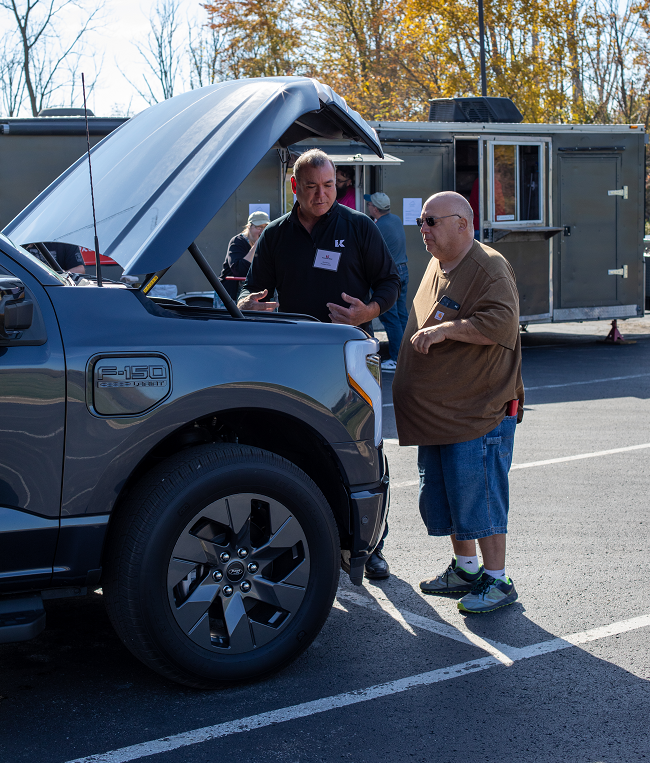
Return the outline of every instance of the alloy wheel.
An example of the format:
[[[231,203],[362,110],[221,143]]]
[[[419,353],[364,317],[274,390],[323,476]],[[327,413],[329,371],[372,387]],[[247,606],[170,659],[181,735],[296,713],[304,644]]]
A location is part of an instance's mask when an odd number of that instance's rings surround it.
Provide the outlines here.
[[[176,622],[183,632],[199,646],[222,653],[241,654],[266,645],[283,631],[298,611],[305,596],[310,570],[309,549],[303,529],[291,511],[280,502],[263,495],[239,493],[222,498],[208,505],[187,524],[176,542],[168,563],[167,586],[169,603]]]

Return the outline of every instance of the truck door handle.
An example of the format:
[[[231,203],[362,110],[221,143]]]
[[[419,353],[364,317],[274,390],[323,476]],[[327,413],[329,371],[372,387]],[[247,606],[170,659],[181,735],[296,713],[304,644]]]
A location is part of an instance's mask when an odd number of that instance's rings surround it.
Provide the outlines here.
[[[628,267],[629,266],[625,265],[621,268],[617,269],[608,269],[608,275],[622,276],[624,278],[628,278]]]
[[[623,188],[619,190],[608,190],[608,196],[620,196],[627,201],[628,197],[628,186],[623,186]]]

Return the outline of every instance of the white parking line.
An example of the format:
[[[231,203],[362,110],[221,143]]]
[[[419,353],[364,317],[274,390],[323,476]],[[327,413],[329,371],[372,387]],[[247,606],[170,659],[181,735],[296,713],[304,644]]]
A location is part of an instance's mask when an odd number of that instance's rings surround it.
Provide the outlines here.
[[[510,471],[521,469],[544,466],[552,464],[574,461],[633,451],[650,448],[650,443],[636,445],[599,451],[532,462],[527,462],[520,464],[513,464]],[[400,482],[391,482],[391,489],[415,486],[419,485],[419,479]]]
[[[560,388],[564,387],[585,385],[589,384],[632,379],[646,377],[650,376],[649,372],[641,374],[594,379],[556,384],[533,386],[531,387],[525,386],[525,391],[527,392],[544,389]]]
[[[629,375],[623,376],[594,379],[556,384],[532,386],[526,386],[524,391],[528,392],[545,389],[561,388],[565,387],[586,385],[588,384],[609,382],[613,381],[626,380],[646,377],[650,376],[649,372],[643,374]],[[393,403],[382,404],[384,408],[394,407]]]
[[[597,457],[626,452],[650,448],[650,443],[642,444],[617,448],[594,452],[533,462],[528,462],[520,464],[512,464],[511,470],[535,467],[558,463]]]
[[[247,717],[149,741],[108,752],[76,759],[66,763],[124,763],[228,736],[314,715],[411,690],[503,665],[496,657],[488,656],[482,658],[384,683],[360,690],[356,690]],[[538,656],[610,636],[645,627],[650,626],[650,614],[624,621],[517,649],[510,649],[510,656],[515,661]]]

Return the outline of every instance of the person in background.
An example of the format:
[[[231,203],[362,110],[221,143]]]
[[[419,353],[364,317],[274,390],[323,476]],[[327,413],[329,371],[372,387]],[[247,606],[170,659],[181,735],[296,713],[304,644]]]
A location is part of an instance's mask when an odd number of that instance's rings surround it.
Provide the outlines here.
[[[387,332],[390,358],[382,363],[382,371],[395,371],[401,342],[408,319],[408,312],[406,308],[406,299],[409,276],[407,264],[406,241],[403,224],[401,218],[390,212],[390,199],[386,193],[377,192],[371,195],[364,195],[370,217],[374,218],[397,268],[400,278],[401,290],[396,303],[389,310],[378,317]]]
[[[246,277],[255,253],[258,241],[261,234],[270,221],[269,217],[265,212],[257,211],[249,215],[247,223],[241,233],[233,237],[230,241],[220,277],[220,280],[232,298],[236,301],[242,281],[226,280],[228,276],[242,278]]]
[[[62,269],[68,272],[75,273],[84,274],[85,270],[84,261],[78,246],[59,242],[42,242]],[[23,245],[30,253],[42,260],[45,260],[34,243]]]
[[[336,194],[338,203],[356,210],[355,189],[354,185],[355,177],[355,171],[354,167],[348,166],[339,166],[336,171]]]

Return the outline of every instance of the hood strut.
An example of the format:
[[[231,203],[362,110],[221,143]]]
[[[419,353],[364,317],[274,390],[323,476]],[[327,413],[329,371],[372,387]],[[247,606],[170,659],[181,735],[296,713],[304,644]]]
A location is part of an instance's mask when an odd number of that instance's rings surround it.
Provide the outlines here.
[[[199,267],[221,300],[231,316],[238,319],[247,320],[225,288],[194,241],[188,248],[188,250]]]
[[[35,245],[46,261],[49,266],[59,273],[63,273],[65,272],[58,263],[43,243],[36,243]]]

